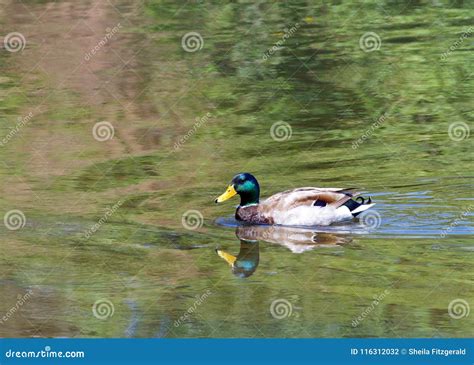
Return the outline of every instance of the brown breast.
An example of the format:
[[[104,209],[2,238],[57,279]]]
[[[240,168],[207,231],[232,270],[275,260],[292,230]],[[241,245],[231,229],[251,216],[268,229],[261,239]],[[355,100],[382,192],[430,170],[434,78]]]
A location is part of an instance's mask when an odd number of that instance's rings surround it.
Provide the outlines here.
[[[252,205],[250,206],[238,207],[235,214],[235,218],[240,221],[257,224],[274,224],[272,217],[265,216],[260,210],[258,205]]]

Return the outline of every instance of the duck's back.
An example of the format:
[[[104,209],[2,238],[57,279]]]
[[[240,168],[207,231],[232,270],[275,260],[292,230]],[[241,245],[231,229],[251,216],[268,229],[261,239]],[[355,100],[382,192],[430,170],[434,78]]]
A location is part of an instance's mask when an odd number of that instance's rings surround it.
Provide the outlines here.
[[[374,205],[370,200],[366,203],[363,198],[361,202],[351,199],[360,194],[354,189],[303,187],[278,193],[262,201],[258,204],[254,204],[241,207],[239,206],[236,212],[236,219],[253,224],[274,224],[292,226],[307,226],[326,225],[345,220],[351,219],[358,214]]]
[[[343,205],[358,193],[353,189],[327,188],[307,187],[303,187],[278,193],[261,202],[259,208],[260,214],[264,217],[268,217],[274,224],[311,226],[312,225],[328,225],[334,222],[352,218],[353,217],[349,208]]]

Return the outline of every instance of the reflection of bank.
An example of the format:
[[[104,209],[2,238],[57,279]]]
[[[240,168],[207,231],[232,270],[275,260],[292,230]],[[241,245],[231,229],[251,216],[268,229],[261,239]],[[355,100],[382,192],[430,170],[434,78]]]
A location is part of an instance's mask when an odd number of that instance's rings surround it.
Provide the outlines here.
[[[217,254],[227,262],[231,266],[233,275],[244,278],[251,276],[257,269],[259,262],[259,241],[263,241],[284,246],[294,253],[302,253],[316,248],[341,246],[351,242],[351,237],[327,233],[318,233],[314,231],[306,229],[280,226],[239,226],[236,230],[236,235],[240,240],[240,250],[237,256],[231,254],[222,250],[216,250]]]

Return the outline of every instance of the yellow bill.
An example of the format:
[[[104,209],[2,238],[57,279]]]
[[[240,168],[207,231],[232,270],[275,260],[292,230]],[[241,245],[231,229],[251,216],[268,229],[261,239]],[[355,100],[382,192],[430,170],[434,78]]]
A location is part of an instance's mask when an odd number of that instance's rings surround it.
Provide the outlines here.
[[[220,250],[216,250],[217,254],[226,261],[229,265],[233,266],[234,262],[236,261],[236,257],[230,254]]]
[[[215,200],[216,203],[220,203],[225,201],[237,194],[236,190],[235,190],[233,185],[229,185],[226,191]]]

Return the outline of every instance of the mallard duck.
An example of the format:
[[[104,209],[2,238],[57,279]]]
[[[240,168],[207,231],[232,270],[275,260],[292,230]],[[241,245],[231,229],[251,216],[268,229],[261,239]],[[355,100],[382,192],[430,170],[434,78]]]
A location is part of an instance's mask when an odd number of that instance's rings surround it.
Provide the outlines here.
[[[215,199],[215,203],[221,203],[238,194],[241,201],[235,212],[235,218],[240,221],[252,224],[259,224],[299,226],[329,225],[333,223],[354,218],[362,212],[374,206],[369,197],[368,201],[361,197],[357,197],[360,193],[353,189],[304,187],[278,193],[260,202],[260,188],[257,180],[251,173],[241,173],[234,176],[230,184],[224,193]]]

